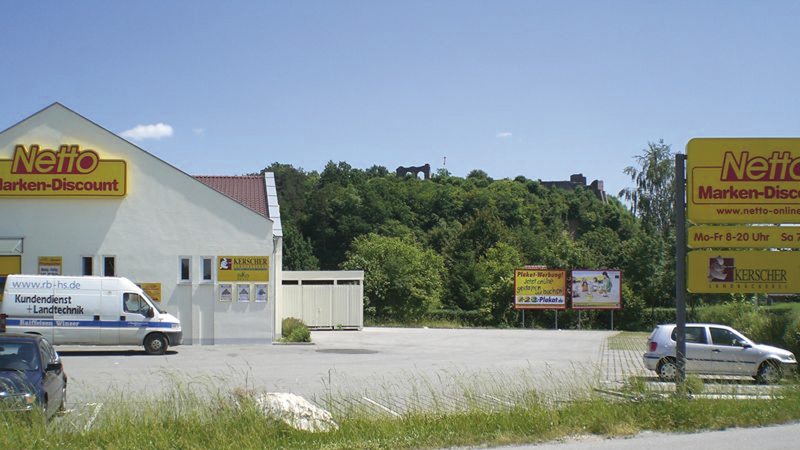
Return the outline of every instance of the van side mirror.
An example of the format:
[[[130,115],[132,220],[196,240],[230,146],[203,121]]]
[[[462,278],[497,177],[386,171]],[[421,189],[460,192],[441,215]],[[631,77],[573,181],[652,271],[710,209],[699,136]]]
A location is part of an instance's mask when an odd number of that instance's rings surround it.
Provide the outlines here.
[[[155,315],[155,313],[153,309],[152,308],[148,308],[146,315],[146,317],[151,318],[153,318]]]
[[[50,363],[47,365],[45,370],[49,372],[50,371],[57,371],[62,369],[62,363],[59,361],[60,362]]]

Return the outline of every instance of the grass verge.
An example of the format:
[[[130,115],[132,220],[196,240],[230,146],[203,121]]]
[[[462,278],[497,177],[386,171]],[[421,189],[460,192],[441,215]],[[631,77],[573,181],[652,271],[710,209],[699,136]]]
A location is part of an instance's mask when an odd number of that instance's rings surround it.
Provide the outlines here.
[[[0,448],[7,449],[236,449],[371,449],[438,448],[473,445],[492,446],[546,441],[579,434],[593,434],[605,436],[624,436],[647,430],[681,432],[783,423],[800,420],[800,388],[792,385],[779,388],[769,400],[703,399],[671,396],[639,396],[634,400],[610,400],[589,392],[573,396],[569,402],[553,402],[534,390],[515,393],[514,402],[498,407],[487,408],[478,403],[459,410],[427,410],[413,409],[398,416],[376,413],[361,406],[334,417],[340,428],[333,432],[314,433],[295,430],[282,423],[267,418],[252,404],[235,404],[230,393],[200,396],[178,389],[174,395],[135,403],[122,397],[106,401],[102,410],[83,415],[83,421],[67,415],[46,424],[40,416],[3,415],[0,421]]]

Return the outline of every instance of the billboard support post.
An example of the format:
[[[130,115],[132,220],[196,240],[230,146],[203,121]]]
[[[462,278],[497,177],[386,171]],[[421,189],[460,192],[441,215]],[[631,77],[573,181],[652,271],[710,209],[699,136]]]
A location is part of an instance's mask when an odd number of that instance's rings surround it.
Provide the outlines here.
[[[685,327],[686,319],[685,297],[686,293],[686,192],[685,169],[686,154],[675,154],[675,201],[676,223],[676,346],[676,363],[677,367],[676,382],[676,387],[683,386],[685,379],[686,345]]]

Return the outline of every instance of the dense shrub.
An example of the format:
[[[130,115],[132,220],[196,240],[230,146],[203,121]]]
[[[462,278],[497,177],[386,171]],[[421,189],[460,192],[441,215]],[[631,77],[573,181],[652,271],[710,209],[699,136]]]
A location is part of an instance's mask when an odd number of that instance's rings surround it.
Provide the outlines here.
[[[783,336],[786,325],[786,315],[774,313],[764,308],[759,308],[747,302],[740,302],[736,301],[720,305],[706,306],[698,310],[698,320],[701,322],[716,323],[730,326],[740,331],[754,341],[779,345],[783,344]]]
[[[296,327],[289,333],[287,340],[291,342],[310,342],[311,340],[310,332],[308,328],[304,326]]]
[[[289,317],[282,320],[282,335],[285,340],[291,342],[309,342],[311,341],[309,329],[302,320],[293,317]]]

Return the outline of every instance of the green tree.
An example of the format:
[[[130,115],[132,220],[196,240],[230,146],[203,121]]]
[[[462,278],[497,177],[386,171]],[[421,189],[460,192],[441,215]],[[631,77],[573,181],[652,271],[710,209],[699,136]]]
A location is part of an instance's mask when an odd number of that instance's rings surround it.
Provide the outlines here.
[[[351,250],[347,252],[347,257],[341,267],[346,270],[364,270],[365,308],[366,312],[376,318],[388,318],[405,321],[417,319],[430,310],[439,306],[442,290],[442,274],[444,270],[442,258],[433,251],[424,249],[415,242],[394,237],[386,237],[375,234],[369,234],[358,238],[354,241]]]
[[[480,259],[485,256],[486,252],[504,239],[508,231],[493,209],[488,208],[477,211],[462,228],[458,236],[450,241],[450,246],[445,249],[445,265],[448,275],[446,288],[447,292],[445,302],[448,306],[467,311],[478,309],[482,301],[477,264]]]
[[[648,149],[643,150],[643,154],[635,157],[639,167],[629,166],[624,169],[624,173],[630,176],[635,184],[635,188],[626,188],[620,191],[619,196],[630,202],[633,214],[640,217],[645,227],[652,227],[664,236],[668,236],[674,228],[675,221],[673,208],[674,202],[674,155],[671,151],[670,146],[664,143],[662,138],[658,143],[648,143]]]
[[[319,261],[313,252],[313,248],[310,239],[304,237],[292,222],[288,221],[283,225],[283,270],[319,270]]]
[[[514,270],[523,265],[523,256],[519,250],[508,244],[501,242],[486,252],[485,256],[481,258],[477,266],[478,270],[478,281],[481,286],[482,302],[480,308],[482,315],[487,318],[491,318],[493,325],[507,325],[513,313],[514,282],[513,278]]]

